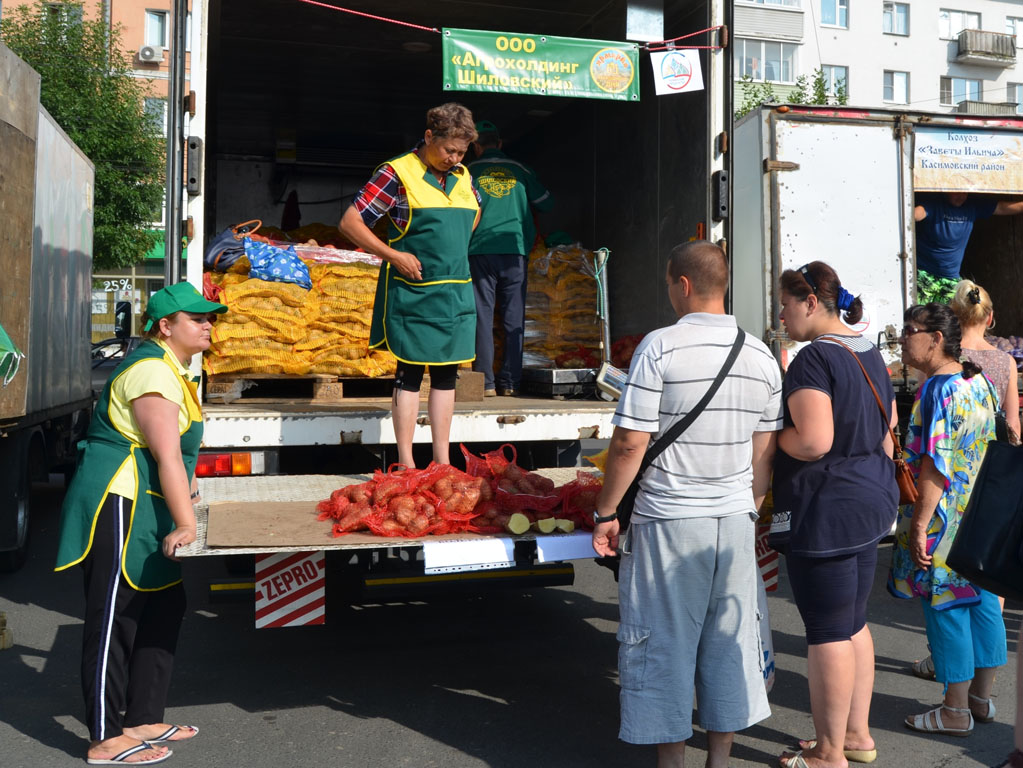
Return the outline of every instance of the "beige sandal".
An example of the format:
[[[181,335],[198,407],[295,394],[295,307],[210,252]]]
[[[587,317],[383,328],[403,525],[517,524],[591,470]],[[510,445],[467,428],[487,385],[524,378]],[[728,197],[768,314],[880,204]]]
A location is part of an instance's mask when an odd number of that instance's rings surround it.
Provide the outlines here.
[[[934,680],[936,676],[932,656],[928,655],[927,657],[921,660],[914,661],[911,666],[912,671],[914,675],[922,679],[930,680]]]
[[[922,714],[907,717],[904,723],[908,728],[919,732],[964,737],[970,735],[974,728],[974,719],[970,708],[956,708],[943,705]],[[969,716],[969,727],[965,729],[945,727],[940,714],[943,709],[956,714],[965,714]]]
[[[979,697],[972,694],[968,694],[970,701],[978,702],[987,705],[986,715],[982,716],[976,713],[971,706],[971,712],[976,722],[985,723],[989,723],[994,721],[996,713],[995,705],[992,699]]]

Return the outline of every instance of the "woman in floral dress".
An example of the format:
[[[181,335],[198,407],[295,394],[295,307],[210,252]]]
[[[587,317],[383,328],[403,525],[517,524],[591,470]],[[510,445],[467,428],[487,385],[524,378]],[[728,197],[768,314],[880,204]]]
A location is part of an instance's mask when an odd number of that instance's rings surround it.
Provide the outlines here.
[[[1006,663],[1006,635],[997,596],[974,585],[947,567],[946,560],[990,440],[995,439],[995,396],[992,387],[974,363],[960,361],[961,328],[949,306],[932,303],[908,308],[901,338],[904,363],[926,374],[912,411],[906,453],[917,477],[919,501],[901,510],[888,589],[899,598],[921,597],[937,680],[946,685],[943,704],[925,713],[906,717],[905,726],[921,732],[966,736],[973,732],[974,722],[991,722],[996,711],[990,697],[996,668]]]

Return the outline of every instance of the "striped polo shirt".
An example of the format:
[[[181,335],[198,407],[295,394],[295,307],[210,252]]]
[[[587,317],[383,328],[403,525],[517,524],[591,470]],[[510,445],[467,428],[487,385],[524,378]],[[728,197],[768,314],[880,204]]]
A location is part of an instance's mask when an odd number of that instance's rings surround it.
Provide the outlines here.
[[[764,343],[747,335],[736,362],[706,409],[680,438],[656,458],[641,480],[633,522],[694,517],[719,517],[755,511],[752,494],[752,434],[783,429],[782,385],[778,365]],[[699,402],[722,367],[737,334],[734,316],[692,312],[673,325],[648,334],[634,353],[628,379],[612,423],[626,429],[653,433],[651,443]]]

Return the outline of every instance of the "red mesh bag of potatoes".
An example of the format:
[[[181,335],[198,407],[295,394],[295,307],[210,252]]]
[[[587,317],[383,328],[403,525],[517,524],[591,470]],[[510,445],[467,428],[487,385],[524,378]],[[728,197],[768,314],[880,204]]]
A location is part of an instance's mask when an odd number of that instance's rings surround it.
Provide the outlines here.
[[[602,489],[602,480],[592,473],[581,471],[577,473],[577,478],[559,489],[561,496],[561,504],[556,514],[559,519],[571,519],[577,526],[592,531],[593,525],[592,515],[596,509],[597,500]]]

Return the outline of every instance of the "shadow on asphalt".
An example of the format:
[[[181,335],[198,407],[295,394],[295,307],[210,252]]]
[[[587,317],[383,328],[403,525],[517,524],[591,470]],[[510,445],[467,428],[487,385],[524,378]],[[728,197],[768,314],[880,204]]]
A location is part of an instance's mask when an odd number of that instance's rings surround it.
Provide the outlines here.
[[[636,765],[653,763],[653,748],[632,747],[617,741],[618,705],[615,589],[609,573],[583,560],[577,570],[597,569],[586,575],[599,599],[575,589],[555,588],[355,606],[330,604],[326,627],[254,630],[252,600],[209,602],[207,580],[226,576],[218,559],[189,562],[185,570],[189,607],[183,627],[170,705],[176,707],[228,704],[247,714],[261,715],[269,728],[287,710],[320,706],[344,715],[341,728],[376,729],[381,757],[393,751],[393,765],[419,765],[401,758],[400,730],[406,728],[496,768]],[[75,757],[84,753],[78,668],[83,604],[79,573],[52,573],[61,486],[57,483],[37,487],[35,508],[51,510],[32,519],[33,548],[28,565],[16,575],[0,575],[0,592],[8,602],[34,605],[60,615],[50,649],[23,647],[0,657],[0,718],[25,737]],[[913,679],[907,663],[927,653],[920,607],[912,601],[897,601],[886,595],[883,567],[879,567],[868,620],[911,633],[912,640],[898,656],[878,655],[877,675],[906,675],[905,691],[874,693],[871,720],[879,742],[918,737],[901,726],[906,714],[921,712],[940,701],[940,686]],[[777,755],[796,738],[812,736],[804,664],[778,670],[771,707],[805,713],[805,732],[784,732],[779,726],[787,720],[776,716],[743,732],[736,740],[733,758],[755,764],[776,764]],[[777,656],[805,660],[806,644],[782,570],[781,588],[772,598],[773,639]],[[972,746],[1011,744],[1011,724],[999,722],[982,726],[985,738]],[[1007,618],[1012,652],[1019,629],[1020,606],[1011,603]],[[689,744],[705,751],[706,736],[698,730]],[[886,564],[890,555],[884,547],[879,562]],[[913,691],[924,691],[930,698],[915,699]],[[298,749],[295,759],[313,758]],[[1005,751],[990,747],[994,759]],[[221,739],[239,738],[222,732]]]

